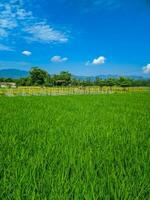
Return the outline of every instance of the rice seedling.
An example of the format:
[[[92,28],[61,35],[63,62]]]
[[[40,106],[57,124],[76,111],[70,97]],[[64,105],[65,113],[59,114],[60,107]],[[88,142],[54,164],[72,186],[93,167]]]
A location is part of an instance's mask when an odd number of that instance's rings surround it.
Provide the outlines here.
[[[122,199],[127,200],[131,199],[148,200],[150,196],[150,103],[150,93],[125,93],[123,94],[113,94],[67,96],[19,97],[0,97],[0,139],[1,143],[0,164],[0,199],[34,199],[39,200],[54,199],[58,200],[77,199],[95,200],[102,199]]]

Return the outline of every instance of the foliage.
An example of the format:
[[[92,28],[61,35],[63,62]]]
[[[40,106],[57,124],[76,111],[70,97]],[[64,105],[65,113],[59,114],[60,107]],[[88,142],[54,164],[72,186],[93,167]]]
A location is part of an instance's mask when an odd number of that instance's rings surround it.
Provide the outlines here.
[[[106,81],[106,85],[110,87],[111,89],[112,86],[116,85],[116,80],[113,78],[108,78]]]
[[[118,80],[118,85],[119,85],[124,88],[131,86],[131,80],[124,77],[120,77]]]
[[[44,85],[48,84],[49,80],[49,76],[47,72],[44,70],[37,67],[33,67],[35,68],[32,68],[29,72],[31,80],[31,83],[34,85],[38,85],[36,86],[40,85]]]
[[[70,84],[71,82],[71,73],[70,73],[66,71],[62,71],[62,72],[59,73],[61,74],[55,75],[52,77],[54,82],[54,85],[60,86],[64,85],[62,86],[66,86]]]
[[[16,82],[18,86],[70,86],[68,85],[77,86],[98,86],[102,89],[104,86],[108,86],[112,89],[113,86],[120,86],[124,88],[128,87],[149,86],[150,86],[150,80],[146,80],[142,79],[137,80],[125,77],[114,78],[102,79],[98,77],[95,78],[97,79],[89,79],[89,78],[85,80],[77,80],[79,79],[73,77],[68,71],[63,71],[58,74],[50,75],[44,70],[40,68],[36,67],[35,67],[31,69],[29,73],[29,77],[22,78],[15,80],[17,79],[5,78],[0,78],[0,82]]]
[[[106,81],[102,79],[101,80],[98,76],[95,81],[95,85],[102,87],[106,85]]]
[[[17,82],[17,79],[7,78],[1,78],[0,76],[0,82]]]

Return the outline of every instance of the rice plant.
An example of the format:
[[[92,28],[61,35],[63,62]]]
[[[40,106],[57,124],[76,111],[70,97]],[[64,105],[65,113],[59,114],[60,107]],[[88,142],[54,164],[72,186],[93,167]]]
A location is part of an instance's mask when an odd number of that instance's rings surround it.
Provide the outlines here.
[[[0,149],[0,199],[29,200],[48,200],[68,200],[73,199],[98,200],[121,199],[128,200],[132,199],[146,200],[150,199],[150,102],[150,93],[125,93],[123,94],[113,94],[66,96],[59,96],[9,97],[0,97]]]

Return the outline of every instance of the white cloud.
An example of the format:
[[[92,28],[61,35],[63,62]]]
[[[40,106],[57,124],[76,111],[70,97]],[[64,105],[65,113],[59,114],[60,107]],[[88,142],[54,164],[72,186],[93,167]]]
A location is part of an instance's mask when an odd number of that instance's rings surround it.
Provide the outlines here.
[[[0,45],[0,51],[15,51],[13,49],[5,45],[1,44]]]
[[[61,56],[55,56],[51,58],[51,61],[54,62],[64,62],[68,60],[68,58],[66,57],[62,58]]]
[[[26,27],[24,30],[27,34],[29,34],[28,38],[27,36],[26,38],[31,41],[36,41],[49,43],[54,42],[61,42],[59,43],[67,42],[68,40],[67,36],[63,33],[59,31],[57,31],[53,28],[44,22],[39,22],[41,23],[37,23],[31,26]]]
[[[16,38],[16,34],[17,34],[17,38],[25,39],[29,41],[36,42],[52,43],[51,42],[63,43],[68,41],[68,36],[65,31],[58,30],[54,28],[54,26],[48,24],[45,19],[41,19],[34,16],[32,12],[25,9],[23,5],[24,5],[22,0],[7,0],[3,2],[5,3],[0,3],[0,39],[8,38],[6,39],[11,40],[12,40]]]
[[[97,58],[93,59],[93,61],[92,62],[88,60],[85,64],[86,66],[93,65],[101,65],[105,63],[106,59],[104,56],[100,56]]]
[[[27,18],[30,19],[28,18],[32,19],[33,17],[33,16],[31,11],[27,12],[25,10],[18,7],[16,11],[16,15],[18,19],[22,20],[26,20]]]
[[[143,67],[143,72],[146,74],[150,73],[150,64],[147,64],[147,65]]]
[[[9,34],[10,30],[12,30],[18,26],[17,22],[16,11],[16,6],[11,4],[11,2],[9,3],[0,4],[0,14],[1,12],[0,17],[0,36],[3,37],[7,37]]]
[[[9,29],[12,29],[17,27],[17,22],[14,20],[15,21],[11,20],[11,17],[8,17],[4,19],[0,19],[0,24],[1,28],[5,29],[3,30],[7,29],[5,30]]]
[[[95,58],[92,63],[92,64],[96,65],[100,65],[105,63],[106,58],[103,56],[99,56],[101,57]]]
[[[22,54],[26,56],[31,56],[32,52],[28,51],[23,51]]]

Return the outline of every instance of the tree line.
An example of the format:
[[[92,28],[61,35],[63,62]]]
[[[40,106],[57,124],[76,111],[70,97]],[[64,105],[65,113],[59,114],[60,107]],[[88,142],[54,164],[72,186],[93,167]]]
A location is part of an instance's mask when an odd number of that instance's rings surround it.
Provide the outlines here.
[[[145,79],[141,79],[137,80],[125,77],[113,78],[102,79],[98,77],[97,76],[94,80],[88,79],[84,80],[80,80],[72,76],[72,74],[67,71],[63,71],[58,74],[51,75],[46,71],[38,67],[33,67],[29,72],[29,73],[28,77],[16,79],[8,78],[0,78],[0,82],[14,82],[18,85],[16,86],[41,86],[45,87],[46,86],[48,87],[57,86],[97,86],[102,87],[107,86],[111,87],[115,86],[128,87],[150,86],[150,80]]]

